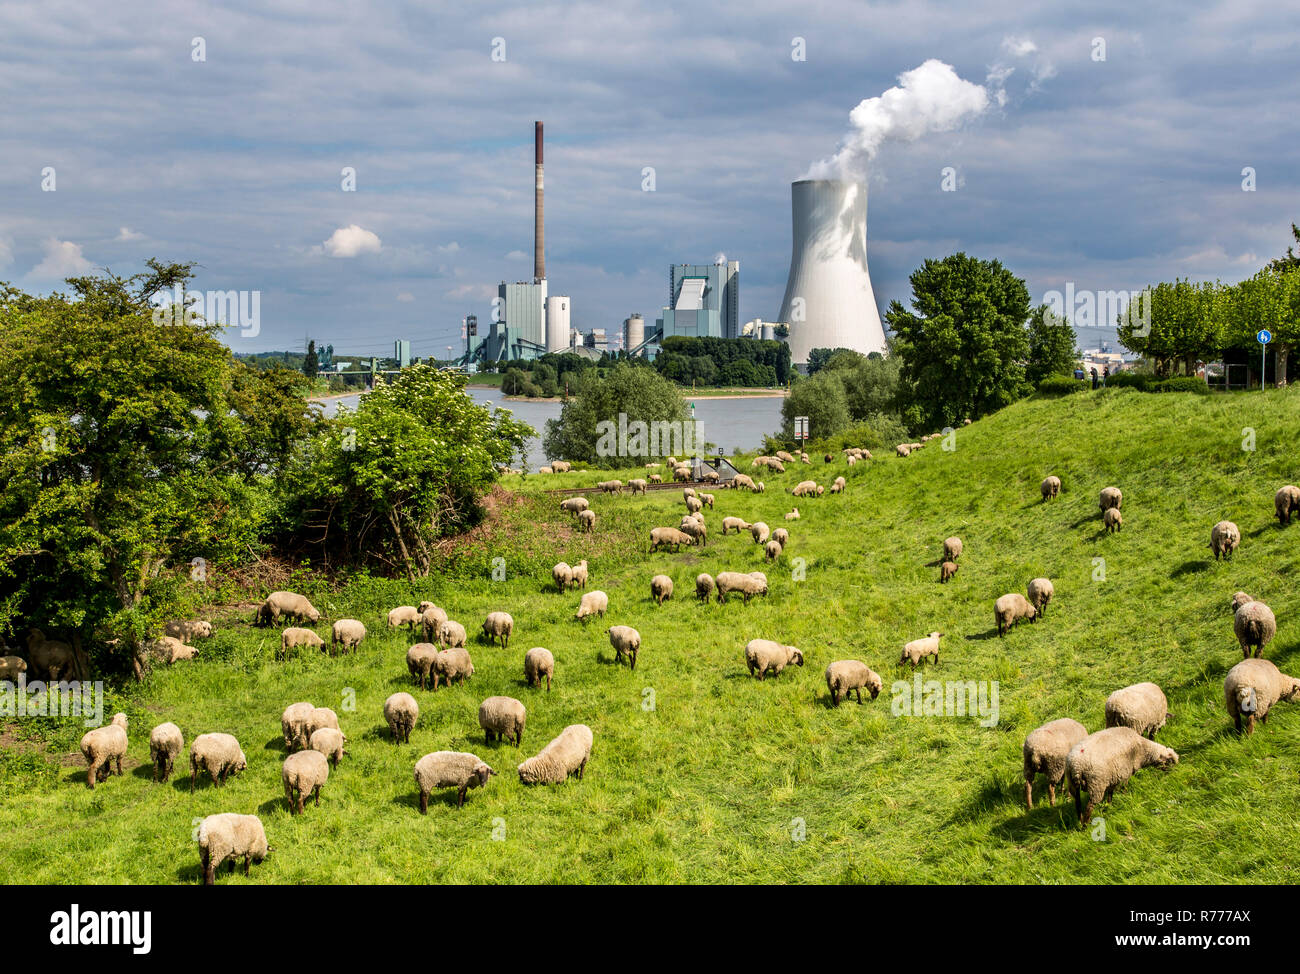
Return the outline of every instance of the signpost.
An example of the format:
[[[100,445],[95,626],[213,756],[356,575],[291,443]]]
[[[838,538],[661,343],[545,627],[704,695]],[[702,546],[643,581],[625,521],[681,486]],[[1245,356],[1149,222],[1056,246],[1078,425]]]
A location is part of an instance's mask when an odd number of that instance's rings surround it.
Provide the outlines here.
[[[1265,328],[1258,331],[1256,337],[1261,346],[1261,391],[1266,387],[1266,361],[1267,345],[1271,342],[1272,336],[1270,331]]]
[[[794,434],[797,441],[806,442],[809,438],[809,416],[796,416],[794,420]]]

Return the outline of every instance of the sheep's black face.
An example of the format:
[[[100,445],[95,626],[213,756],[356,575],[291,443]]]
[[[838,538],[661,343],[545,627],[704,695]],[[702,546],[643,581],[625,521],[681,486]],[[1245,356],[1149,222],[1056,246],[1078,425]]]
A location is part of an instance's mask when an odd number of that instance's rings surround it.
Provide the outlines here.
[[[877,698],[880,691],[880,687],[874,685],[870,687],[870,695],[872,700],[875,700]]]

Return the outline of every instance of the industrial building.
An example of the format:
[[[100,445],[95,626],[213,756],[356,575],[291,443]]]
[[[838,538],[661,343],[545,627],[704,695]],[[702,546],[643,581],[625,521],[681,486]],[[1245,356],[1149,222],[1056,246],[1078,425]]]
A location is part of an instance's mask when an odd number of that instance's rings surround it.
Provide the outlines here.
[[[739,338],[739,261],[711,264],[674,264],[669,268],[669,302],[656,322],[657,341],[673,336]]]

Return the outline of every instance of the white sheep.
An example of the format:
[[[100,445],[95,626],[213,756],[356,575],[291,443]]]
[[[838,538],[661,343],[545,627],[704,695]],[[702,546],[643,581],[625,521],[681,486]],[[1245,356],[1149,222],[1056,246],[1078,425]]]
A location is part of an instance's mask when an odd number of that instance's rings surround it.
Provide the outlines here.
[[[764,545],[770,539],[770,527],[764,522],[761,521],[751,524],[749,529],[754,542],[759,545]]]
[[[539,686],[544,678],[548,693],[554,673],[555,662],[552,652],[542,647],[534,647],[526,653],[524,661],[525,678],[529,686]]]
[[[451,787],[457,788],[457,808],[463,807],[468,789],[485,786],[490,776],[495,775],[495,771],[474,754],[466,752],[439,751],[427,754],[418,760],[414,768],[414,777],[419,793],[420,814],[427,814],[429,794],[436,788]]]
[[[467,634],[464,626],[458,622],[449,619],[442,622],[439,627],[438,634],[438,643],[445,648],[464,647],[467,640]]]
[[[391,695],[386,699],[383,709],[384,716],[395,743],[408,743],[411,731],[418,720],[419,708],[416,699],[408,693],[399,692]]]
[[[799,520],[801,516],[798,508],[794,507],[792,510],[784,515],[784,519],[787,521]]]
[[[1103,528],[1106,533],[1116,533],[1122,529],[1123,523],[1123,518],[1119,507],[1112,507],[1105,510],[1103,516]]]
[[[573,577],[573,569],[567,562],[560,562],[552,567],[552,578],[558,590],[563,591],[567,590],[572,583]]]
[[[712,576],[706,573],[702,573],[696,576],[696,594],[698,599],[703,602],[708,602],[715,588],[715,582]]]
[[[520,745],[523,731],[526,723],[526,708],[522,702],[514,698],[506,696],[494,696],[486,699],[481,703],[478,712],[479,727],[484,730],[488,745],[503,738],[513,743],[516,748]]]
[[[319,807],[320,790],[329,778],[329,763],[325,755],[315,750],[306,750],[289,755],[282,764],[282,781],[290,814],[301,814],[304,810],[304,802],[307,797],[314,797],[316,806]]]
[[[629,626],[619,625],[606,629],[606,634],[616,654],[615,663],[619,662],[624,656],[628,657],[630,664],[630,670],[635,670],[637,657],[641,643],[641,636],[637,630]]]
[[[303,646],[315,649],[324,649],[324,640],[312,630],[298,627],[289,627],[282,632],[280,653],[286,658],[290,649]]]
[[[750,523],[739,517],[733,516],[728,516],[723,518],[723,534],[725,535],[734,530],[738,534],[743,530],[748,531],[751,527]]]
[[[420,622],[420,614],[416,606],[404,605],[391,609],[387,614],[387,623],[389,628],[395,628],[406,625],[412,633],[416,624]]]
[[[591,590],[582,596],[575,618],[584,622],[589,616],[598,615],[603,617],[608,607],[608,597],[606,593],[600,590]]]
[[[561,784],[571,775],[576,775],[579,781],[583,779],[586,764],[589,760],[593,742],[593,733],[588,725],[576,724],[567,727],[540,752],[520,764],[517,769],[521,783],[525,785],[546,784]]]
[[[314,709],[314,704],[305,701],[292,704],[285,708],[282,714],[281,724],[284,743],[286,750],[300,749],[307,746],[309,735],[307,728],[311,720]]]
[[[572,586],[578,588],[585,589],[587,585],[589,572],[587,560],[584,559],[572,566]]]
[[[775,561],[781,554],[783,549],[781,544],[775,540],[769,540],[765,546],[765,556],[768,561]]]
[[[673,580],[668,576],[660,574],[654,576],[651,580],[651,595],[658,605],[671,598],[673,593]]]
[[[150,755],[153,768],[153,780],[166,782],[172,773],[175,759],[184,748],[183,734],[174,722],[165,722],[153,728],[150,735]]]
[[[574,496],[561,501],[560,506],[561,510],[568,512],[576,516],[585,510],[589,509],[590,505],[589,500],[583,496]]]
[[[1046,608],[1054,596],[1054,587],[1051,581],[1043,576],[1031,580],[1027,588],[1028,601],[1034,606],[1038,617],[1045,617]]]
[[[781,644],[770,639],[753,639],[748,642],[745,649],[746,662],[750,675],[756,676],[759,681],[764,680],[767,672],[771,671],[777,677],[787,665],[793,664],[803,667],[804,657],[800,650],[795,647]]]
[[[861,689],[868,689],[872,700],[876,699],[883,686],[882,678],[861,661],[855,660],[842,660],[833,662],[826,667],[825,676],[833,706],[838,707],[841,697],[847,699],[850,693],[855,693],[858,704],[862,704]]]
[[[1276,619],[1273,612],[1265,603],[1258,601],[1249,601],[1239,607],[1234,614],[1234,631],[1243,653],[1243,658],[1249,658],[1252,654],[1256,657],[1260,656],[1264,648],[1276,635],[1277,628]]]
[[[1105,705],[1105,722],[1107,728],[1122,726],[1129,727],[1144,737],[1154,740],[1156,732],[1165,724],[1169,715],[1167,697],[1156,683],[1144,682],[1114,691],[1107,699]]]
[[[766,596],[768,592],[766,576],[760,572],[747,573],[727,572],[721,572],[716,577],[718,601],[724,604],[727,600],[727,595],[734,592],[742,594],[744,603],[748,604],[750,598],[760,595]]]
[[[1110,509],[1118,509],[1122,507],[1122,493],[1119,488],[1111,486],[1105,488],[1100,492],[1099,499],[1099,508],[1103,513]]]
[[[923,660],[927,658],[932,658],[935,665],[939,664],[940,639],[944,633],[937,631],[930,633],[925,637],[906,643],[903,649],[899,660],[899,664],[910,662],[913,669]]]
[[[777,542],[784,548],[788,544],[789,538],[789,533],[787,529],[783,528],[777,528],[772,533],[771,540]]]
[[[434,662],[434,674],[433,687],[436,692],[441,680],[450,688],[453,681],[462,683],[473,675],[475,671],[470,654],[463,647],[452,647],[439,652]]]
[[[109,724],[89,731],[80,739],[80,749],[87,762],[87,785],[93,790],[97,781],[106,781],[115,762],[118,776],[123,774],[122,759],[126,754],[128,745],[127,728],[127,716],[123,713],[116,713]]]
[[[331,646],[332,652],[354,652],[360,645],[366,635],[366,629],[363,623],[354,619],[340,619],[331,626]]]
[[[1005,594],[997,599],[995,603],[995,620],[999,637],[1004,636],[1009,629],[1017,624],[1023,619],[1034,621],[1037,616],[1037,611],[1026,597],[1017,592]]]
[[[342,757],[349,755],[345,748],[347,739],[338,728],[322,727],[312,732],[309,744],[311,749],[324,755],[332,764],[336,768]]]
[[[1300,698],[1300,680],[1283,673],[1270,661],[1262,659],[1245,659],[1230,669],[1224,681],[1225,698],[1228,711],[1233,718],[1238,732],[1242,730],[1242,717],[1246,717],[1246,734],[1252,734],[1256,717],[1264,723],[1272,706],[1279,701],[1292,701]]]
[[[1045,502],[1058,496],[1061,488],[1061,482],[1059,477],[1052,475],[1045,478],[1040,485],[1040,490],[1043,502]]]
[[[214,885],[216,871],[228,860],[233,871],[239,858],[243,857],[245,876],[249,875],[250,861],[261,863],[270,853],[263,825],[257,816],[232,813],[222,813],[207,816],[200,822],[198,830],[198,843],[203,885]]]
[[[595,512],[591,510],[583,510],[578,516],[582,533],[593,533],[597,518]]]
[[[291,617],[300,622],[309,622],[314,624],[320,621],[321,614],[306,597],[292,592],[279,591],[271,593],[258,609],[254,620],[255,624],[271,625],[277,623],[282,615]]]
[[[1069,792],[1074,799],[1081,824],[1087,824],[1091,819],[1094,807],[1104,801],[1109,801],[1116,787],[1125,782],[1138,770],[1151,766],[1167,769],[1178,763],[1178,754],[1171,749],[1144,738],[1130,727],[1115,727],[1096,732],[1074,745],[1067,754],[1066,775]],[[1086,791],[1089,796],[1085,812],[1081,795]]]
[[[1214,525],[1211,532],[1210,547],[1214,554],[1216,561],[1222,557],[1230,559],[1241,541],[1240,530],[1234,522],[1222,520]]]
[[[191,778],[191,793],[193,793],[199,771],[203,770],[208,774],[215,785],[224,785],[227,777],[246,770],[247,764],[245,756],[236,738],[228,733],[209,733],[198,735],[191,744],[190,752]]]
[[[943,560],[957,562],[963,552],[963,542],[959,537],[953,536],[946,539],[943,543]]]
[[[492,644],[499,638],[503,649],[508,648],[508,642],[513,630],[513,619],[511,615],[503,611],[495,611],[488,614],[482,626],[482,635],[485,640]]]
[[[426,607],[420,609],[423,642],[434,642],[438,640],[442,623],[448,621],[448,616],[445,610],[429,602]]]
[[[675,552],[682,545],[690,545],[694,542],[692,537],[679,529],[668,527],[655,527],[650,530],[650,554],[662,547],[672,546]]]
[[[406,660],[409,675],[419,684],[420,689],[424,690],[431,674],[439,651],[433,643],[418,643],[407,649]]]
[[[210,622],[202,620],[194,620],[186,621],[174,620],[168,622],[164,628],[164,634],[179,639],[184,643],[197,638],[211,638],[213,631]]]
[[[1293,514],[1300,513],[1300,487],[1293,485],[1285,485],[1278,490],[1275,495],[1275,512],[1281,525],[1288,525]]]
[[[1047,780],[1049,791],[1049,805],[1054,806],[1056,789],[1064,779],[1068,754],[1073,746],[1087,737],[1089,733],[1082,724],[1070,718],[1062,718],[1047,723],[1030,732],[1023,745],[1023,771],[1025,783],[1025,797],[1027,809],[1032,810],[1032,783],[1036,774],[1042,773]]]

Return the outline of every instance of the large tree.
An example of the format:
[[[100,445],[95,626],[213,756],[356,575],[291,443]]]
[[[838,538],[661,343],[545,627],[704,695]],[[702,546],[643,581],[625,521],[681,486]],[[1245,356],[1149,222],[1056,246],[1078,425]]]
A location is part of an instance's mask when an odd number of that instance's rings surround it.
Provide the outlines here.
[[[1026,378],[1034,387],[1045,378],[1053,375],[1072,374],[1079,358],[1074,328],[1057,314],[1045,303],[1034,309],[1028,324],[1028,360],[1026,366]]]
[[[546,455],[553,459],[593,462],[597,459],[603,424],[612,422],[617,429],[622,415],[627,423],[688,422],[690,417],[681,393],[673,382],[653,369],[621,361],[610,368],[606,377],[602,378],[592,372],[584,374],[562,408],[559,419],[547,421],[543,445]],[[660,442],[662,455],[673,451]],[[680,436],[684,437],[684,427],[677,427]]]
[[[1029,352],[1025,322],[1029,315],[1029,294],[1025,283],[995,260],[985,261],[960,253],[939,260],[929,259],[911,275],[912,310],[894,300],[885,318],[895,336],[895,348],[902,360],[900,393],[909,427],[938,428],[992,412],[1022,397],[1027,391],[1024,364]]]
[[[1220,297],[1217,285],[1209,283],[1193,284],[1184,278],[1147,287],[1117,318],[1117,331],[1121,345],[1151,360],[1157,376],[1175,375],[1181,362],[1187,376],[1195,375],[1196,361],[1206,359],[1220,350],[1224,340],[1221,315],[1215,308]]]

